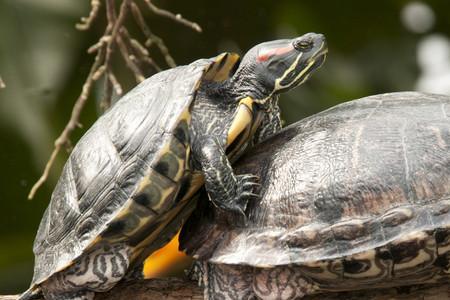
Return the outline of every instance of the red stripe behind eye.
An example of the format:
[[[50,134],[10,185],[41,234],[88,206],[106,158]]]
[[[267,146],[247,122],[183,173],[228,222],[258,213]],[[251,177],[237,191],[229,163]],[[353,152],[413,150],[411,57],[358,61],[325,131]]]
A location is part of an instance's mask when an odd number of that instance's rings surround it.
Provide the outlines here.
[[[284,54],[293,50],[293,46],[292,45],[288,45],[290,46],[280,48],[276,48],[263,52],[258,55],[257,59],[259,62],[266,61],[272,56],[276,55],[280,55]]]

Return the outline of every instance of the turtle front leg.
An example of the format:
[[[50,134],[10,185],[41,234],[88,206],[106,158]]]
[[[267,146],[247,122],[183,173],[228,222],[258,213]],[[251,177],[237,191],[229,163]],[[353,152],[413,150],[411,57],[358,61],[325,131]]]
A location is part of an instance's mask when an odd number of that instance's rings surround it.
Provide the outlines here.
[[[215,206],[225,211],[233,212],[245,216],[245,211],[249,197],[257,197],[258,195],[253,192],[254,187],[258,185],[257,181],[258,177],[252,174],[235,175],[227,156],[222,146],[216,137],[207,137],[194,145],[193,150],[195,158],[199,163],[202,171],[205,177],[205,185],[209,198]]]

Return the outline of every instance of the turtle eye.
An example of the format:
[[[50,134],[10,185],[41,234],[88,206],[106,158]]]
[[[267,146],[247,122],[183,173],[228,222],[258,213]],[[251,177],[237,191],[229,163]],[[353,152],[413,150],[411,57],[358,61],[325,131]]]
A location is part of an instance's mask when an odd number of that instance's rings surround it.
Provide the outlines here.
[[[306,51],[310,50],[313,46],[313,44],[312,40],[308,39],[298,39],[293,42],[293,46],[296,50],[301,51]]]

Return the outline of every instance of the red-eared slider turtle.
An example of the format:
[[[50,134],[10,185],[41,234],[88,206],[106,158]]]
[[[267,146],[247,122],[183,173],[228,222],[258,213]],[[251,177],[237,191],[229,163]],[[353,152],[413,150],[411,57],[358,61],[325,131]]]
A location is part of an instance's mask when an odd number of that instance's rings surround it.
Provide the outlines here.
[[[242,214],[255,185],[255,176],[251,174],[234,175],[228,159],[235,160],[254,140],[258,141],[280,128],[276,94],[302,84],[324,60],[327,49],[323,35],[310,33],[291,40],[278,40],[260,44],[249,50],[240,63],[237,54],[225,53],[213,59],[205,59],[160,73],[146,80],[122,98],[90,128],[75,147],[65,166],[40,225],[34,245],[35,269],[30,289],[20,299],[29,299],[40,293],[47,299],[93,299],[94,292],[108,290],[130,270],[130,266],[163,242],[159,236],[173,234],[193,207],[190,197],[204,182],[212,202],[223,211]]]
[[[329,291],[352,290],[447,281],[450,277],[450,97],[410,92],[372,96],[339,105],[289,126],[248,153],[234,167],[236,174],[253,173],[261,178],[260,200],[250,202],[247,211],[248,217],[246,225],[240,226],[219,221],[220,216],[211,208],[197,208],[182,230],[180,241],[182,247],[199,260],[199,270],[207,299],[299,299],[305,295]],[[200,205],[209,205],[204,201],[200,201]]]

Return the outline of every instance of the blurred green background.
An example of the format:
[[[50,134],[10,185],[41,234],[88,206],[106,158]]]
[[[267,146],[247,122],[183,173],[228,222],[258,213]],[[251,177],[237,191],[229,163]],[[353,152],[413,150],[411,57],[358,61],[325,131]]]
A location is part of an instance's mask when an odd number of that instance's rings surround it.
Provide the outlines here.
[[[305,85],[281,97],[283,118],[290,123],[344,101],[377,93],[406,90],[419,90],[450,94],[450,4],[448,0],[422,2],[401,0],[365,1],[356,0],[340,1],[319,0],[309,1],[281,1],[263,0],[241,1],[182,1],[160,0],[154,3],[201,24],[204,32],[199,34],[171,21],[147,13],[146,18],[154,32],[163,37],[177,63],[186,64],[198,58],[213,56],[224,50],[242,52],[257,43],[277,38],[297,36],[310,31],[324,33],[328,39],[329,55],[325,65]],[[0,0],[0,75],[7,85],[0,92],[0,294],[15,293],[26,289],[31,279],[33,266],[32,243],[41,217],[67,155],[63,152],[52,171],[52,175],[33,201],[25,200],[30,189],[40,175],[53,147],[53,142],[68,121],[73,104],[76,99],[93,60],[93,56],[86,54],[86,49],[97,41],[104,29],[104,17],[96,21],[92,30],[85,32],[75,31],[74,24],[89,11],[89,0]],[[102,88],[100,84],[93,92],[82,119],[86,129],[98,116],[98,99]],[[127,83],[127,89],[134,85],[129,73],[119,61],[115,66],[116,73]],[[76,131],[73,141],[81,136],[83,129]],[[158,61],[163,61],[158,53],[154,52]]]

